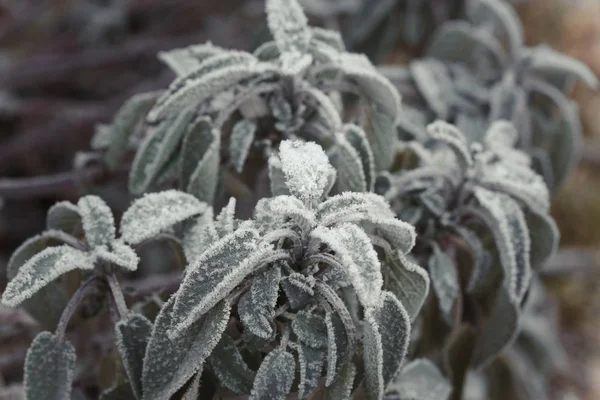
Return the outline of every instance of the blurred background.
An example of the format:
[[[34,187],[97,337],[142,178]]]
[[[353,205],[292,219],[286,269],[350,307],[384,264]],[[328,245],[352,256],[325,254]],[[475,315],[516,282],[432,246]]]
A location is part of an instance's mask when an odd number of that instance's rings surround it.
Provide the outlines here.
[[[250,50],[264,39],[264,1],[257,0],[0,0],[0,176],[11,180],[0,180],[0,293],[6,284],[6,264],[13,250],[27,238],[44,230],[46,209],[57,200],[75,200],[91,186],[102,187],[102,194],[117,211],[129,203],[129,198],[123,197],[126,176],[77,175],[71,172],[74,162],[80,162],[89,148],[89,143],[98,123],[106,123],[125,100],[135,93],[167,87],[174,76],[156,57],[158,51],[209,41],[218,46]],[[561,230],[561,249],[546,270],[545,277],[560,310],[561,340],[581,371],[581,382],[573,383],[574,391],[584,399],[600,399],[600,289],[600,94],[580,86],[575,90],[586,138],[586,145],[580,164],[554,197],[552,210]],[[545,43],[584,62],[600,77],[600,0],[530,0],[516,2],[529,45]],[[4,379],[18,379],[30,337],[2,330],[20,317],[24,326],[32,322],[22,315],[0,308],[0,388]],[[418,55],[428,31],[422,39],[409,45],[401,41],[390,49],[356,48],[381,61],[403,63]],[[429,1],[433,6],[450,12],[435,15],[430,30],[450,15],[456,1]],[[326,18],[313,17],[311,23],[331,26]],[[34,177],[49,175],[54,177],[39,183]],[[318,2],[305,0],[307,7]]]

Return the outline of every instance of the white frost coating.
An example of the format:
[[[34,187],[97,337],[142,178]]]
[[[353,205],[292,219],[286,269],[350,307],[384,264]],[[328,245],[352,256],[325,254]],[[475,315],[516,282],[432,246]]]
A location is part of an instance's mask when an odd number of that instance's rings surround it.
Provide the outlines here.
[[[104,246],[99,247],[95,249],[95,254],[102,259],[118,266],[127,271],[136,271],[139,262],[139,258],[133,249],[120,241],[115,241],[110,246],[110,250]]]
[[[217,216],[214,224],[217,231],[220,237],[222,237],[233,232],[235,228],[235,222],[236,200],[234,197],[230,197],[228,203],[221,211]]]
[[[280,66],[282,74],[289,76],[294,76],[303,75],[308,69],[312,65],[313,57],[309,54],[304,54],[296,50],[291,50],[293,51],[288,51],[281,54],[279,59],[280,61]]]
[[[300,371],[300,381],[298,391],[298,399],[306,399],[314,390],[318,386],[319,380],[321,377],[324,364],[324,354],[322,350],[315,349],[299,344],[297,348]]]
[[[308,25],[308,21],[301,7],[296,0],[266,0],[267,21],[269,29],[274,38],[280,52],[295,50],[303,52],[307,50],[311,39],[311,32]]]
[[[336,173],[331,165],[327,156],[321,147],[315,143],[285,140],[280,143],[280,157],[282,168],[286,178],[287,187],[293,195],[301,200],[308,205],[322,197],[329,182],[329,176]]]
[[[186,76],[198,68],[205,59],[218,54],[224,53],[226,49],[216,46],[209,42],[203,44],[190,46],[185,48],[175,49],[168,51],[162,51],[158,53],[158,58],[166,64],[179,76]]]
[[[368,236],[357,226],[353,224],[343,224],[334,228],[330,229],[320,226],[314,229],[310,236],[327,244],[335,253],[335,257],[347,268],[346,272],[353,286],[362,305],[366,308],[376,306],[379,302],[383,280],[381,272],[381,266],[376,253]]]
[[[294,380],[296,367],[296,362],[292,354],[286,351],[282,348],[276,348],[269,353],[263,360],[256,374],[253,386],[249,400],[278,399],[285,399],[290,391]]]
[[[78,209],[82,219],[83,228],[85,232],[88,244],[93,248],[100,245],[105,245],[111,243],[115,238],[115,234],[114,219],[111,211],[107,204],[99,197],[94,195],[88,195],[80,199],[77,204]]]
[[[272,196],[290,195],[289,189],[287,188],[284,174],[281,166],[281,162],[279,158],[276,154],[272,154],[269,158],[268,162],[269,172],[270,188]]]
[[[460,290],[456,266],[452,258],[435,245],[434,250],[428,265],[430,274],[432,278],[432,284],[438,300],[439,307],[445,320],[448,324],[452,324],[454,317],[452,313],[454,306],[459,295]]]
[[[338,133],[336,136],[337,141],[333,155],[332,162],[335,166],[337,171],[337,184],[340,192],[345,192],[349,191],[354,192],[365,192],[367,189],[367,183],[362,162],[360,156],[355,148],[348,142],[343,134]]]
[[[209,207],[206,212],[196,219],[196,220],[184,233],[182,241],[182,244],[188,264],[193,263],[206,249],[219,240],[219,236],[213,222],[213,211],[212,207]]]
[[[382,399],[385,387],[383,375],[383,347],[379,324],[378,325],[375,308],[365,309],[365,315],[363,329],[363,354],[365,373],[365,380],[367,391],[372,399]]]
[[[133,245],[138,244],[154,236],[180,222],[192,217],[204,213],[208,207],[205,203],[201,202],[193,196],[189,194],[175,190],[168,190],[163,192],[147,194],[135,201],[123,215],[120,227],[122,238],[125,242]]]
[[[327,312],[325,316],[325,322],[327,333],[328,344],[327,345],[327,365],[326,380],[325,385],[326,387],[330,386],[333,382],[336,376],[337,371],[336,370],[338,355],[336,339],[335,334],[335,329],[333,325],[332,317],[330,312]]]
[[[327,125],[325,126],[332,132],[339,132],[342,128],[342,120],[340,116],[340,113],[330,97],[320,90],[312,86],[305,84],[299,90],[307,97],[305,102],[309,103],[313,103],[312,106]]]
[[[466,139],[460,130],[453,125],[443,121],[439,120],[427,125],[426,129],[430,137],[435,140],[440,141],[448,145],[455,153],[458,157],[459,164],[464,167],[469,167],[473,165],[473,160],[469,149],[467,145]]]
[[[47,248],[29,259],[26,263],[22,265],[14,279],[9,282],[3,294],[2,303],[10,307],[15,307],[25,300],[31,297],[39,290],[60,276],[75,269],[90,270],[94,268],[93,259],[88,254],[65,245],[61,246]]]
[[[313,348],[321,348],[326,347],[328,343],[327,334],[327,329],[325,321],[323,317],[311,311],[305,309],[298,312],[295,319],[292,322],[292,329],[301,342]]]
[[[488,148],[492,149],[498,145],[506,147],[513,147],[516,143],[518,139],[518,133],[514,125],[509,120],[496,120],[491,123],[485,135],[484,142]]]
[[[257,128],[256,122],[250,120],[244,119],[237,122],[233,127],[229,141],[229,151],[232,163],[235,169],[239,173],[241,173],[254,139]]]
[[[71,233],[70,231],[81,221],[81,216],[78,207],[73,203],[66,201],[61,201],[50,207],[46,216],[46,224],[48,229],[59,229]]]
[[[384,286],[395,294],[405,308],[411,319],[416,318],[426,299],[429,292],[430,283],[430,279],[426,270],[418,265],[408,260],[408,258],[400,252],[397,251],[392,254],[388,254],[388,270],[385,275],[385,282]]]

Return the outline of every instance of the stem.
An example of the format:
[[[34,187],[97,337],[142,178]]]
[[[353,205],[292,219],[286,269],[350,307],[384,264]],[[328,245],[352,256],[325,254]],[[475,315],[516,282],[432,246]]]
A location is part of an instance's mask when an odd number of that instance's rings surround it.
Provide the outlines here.
[[[61,316],[56,329],[56,335],[59,339],[63,339],[69,322],[82,300],[95,288],[92,284],[97,281],[97,276],[93,276],[86,280],[77,290],[70,299]]]
[[[120,318],[123,318],[129,311],[127,306],[122,292],[117,279],[115,275],[111,274],[112,275],[107,276],[107,279],[114,303],[116,306]]]

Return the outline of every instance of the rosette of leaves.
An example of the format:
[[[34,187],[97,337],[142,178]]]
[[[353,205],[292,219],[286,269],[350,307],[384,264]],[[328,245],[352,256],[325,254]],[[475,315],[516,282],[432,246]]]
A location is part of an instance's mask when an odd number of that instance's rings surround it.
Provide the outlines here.
[[[597,87],[597,78],[584,64],[545,45],[525,47],[522,27],[517,15],[511,6],[499,0],[469,1],[466,11],[466,20],[447,21],[435,33],[427,46],[424,58],[413,61],[406,68],[384,67],[380,70],[395,83],[407,104],[407,111],[398,126],[401,136],[417,138],[423,135],[424,125],[437,119],[453,123],[472,141],[482,141],[480,135],[494,120],[505,119],[513,122],[519,133],[518,146],[530,154],[535,168],[544,178],[551,190],[560,184],[578,159],[582,143],[582,136],[577,104],[568,97],[575,82],[579,81],[593,88]]]
[[[440,121],[428,125],[426,133],[429,137],[425,147],[417,142],[408,143],[395,171],[381,175],[376,185],[378,191],[384,195],[400,218],[414,224],[419,234],[414,254],[420,264],[427,264],[434,294],[427,314],[436,321],[432,332],[423,331],[420,339],[425,347],[418,351],[424,351],[440,337],[439,331],[449,327],[456,335],[462,331],[466,336],[470,328],[464,328],[464,324],[477,326],[476,339],[462,339],[474,345],[465,365],[485,365],[512,341],[517,330],[520,309],[533,273],[554,251],[557,245],[558,233],[555,224],[549,215],[549,195],[543,179],[531,169],[529,156],[513,147],[518,136],[514,128],[508,121],[496,121],[485,134],[483,143],[469,144],[463,134],[453,125]]]
[[[345,52],[342,40],[337,33],[308,26],[306,17],[296,0],[269,0],[266,5],[267,19],[273,40],[262,45],[253,53],[223,49],[209,43],[161,53],[161,57],[179,76],[158,99],[147,114],[147,134],[140,144],[131,166],[129,188],[132,193],[141,193],[161,185],[177,183],[179,189],[192,193],[201,200],[211,203],[222,186],[231,189],[232,185],[254,191],[260,172],[266,168],[266,159],[284,138],[315,141],[328,150],[337,143],[337,134],[347,131],[342,121],[352,121],[366,132],[358,132],[358,153],[369,145],[374,156],[372,160],[379,171],[391,165],[395,143],[394,129],[400,105],[399,95],[389,81],[380,75],[366,57]]]
[[[23,303],[38,311],[47,311],[50,316],[58,315],[58,321],[46,319],[45,329],[55,329],[55,333],[45,331],[37,335],[27,353],[25,364],[24,385],[28,399],[69,399],[75,375],[76,356],[74,347],[65,337],[68,324],[81,303],[94,293],[106,294],[101,298],[108,298],[115,329],[116,347],[120,354],[128,383],[125,388],[129,398],[141,398],[141,376],[143,356],[152,324],[145,316],[129,311],[115,274],[119,272],[134,272],[137,268],[139,259],[132,246],[136,246],[163,233],[172,231],[181,223],[202,214],[208,207],[190,194],[174,191],[146,195],[135,201],[122,217],[118,238],[113,217],[110,209],[102,199],[93,195],[84,196],[75,204],[61,201],[50,208],[47,215],[48,230],[24,242],[14,253],[9,263],[10,280],[2,296],[2,304],[15,307]],[[75,270],[80,270],[84,281],[67,302],[56,303],[53,298],[66,299],[66,292],[56,279]]]
[[[199,253],[187,267],[181,286],[161,310],[155,322],[144,360],[143,381],[144,399],[163,399],[184,391],[194,398],[203,387],[202,398],[247,396],[251,399],[285,399],[290,392],[300,398],[346,399],[357,390],[372,399],[382,398],[386,386],[396,374],[406,353],[410,335],[411,317],[418,309],[407,310],[398,298],[383,288],[383,281],[377,249],[391,249],[404,256],[412,247],[415,239],[413,227],[397,219],[383,198],[371,193],[348,193],[327,197],[336,175],[323,150],[317,144],[285,140],[281,144],[279,153],[270,159],[270,169],[276,196],[260,200],[256,207],[253,219],[235,222],[232,204],[227,217],[199,219],[189,230],[184,239],[189,249],[209,247]],[[427,275],[416,265],[407,275],[418,276],[425,284],[422,290],[407,290],[410,305],[421,303],[427,289]]]

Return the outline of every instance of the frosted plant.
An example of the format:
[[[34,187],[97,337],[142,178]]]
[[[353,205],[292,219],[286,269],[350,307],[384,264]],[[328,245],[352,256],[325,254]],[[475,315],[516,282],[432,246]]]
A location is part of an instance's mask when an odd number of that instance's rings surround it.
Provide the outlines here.
[[[456,127],[440,120],[427,126],[425,146],[408,141],[403,157],[406,167],[395,172],[382,174],[377,181],[377,190],[383,194],[401,218],[415,225],[418,233],[417,249],[418,263],[428,265],[439,319],[456,328],[471,316],[466,316],[466,302],[476,302],[481,309],[475,317],[480,330],[471,361],[473,365],[486,364],[513,339],[518,326],[519,311],[533,273],[555,250],[558,239],[557,228],[549,215],[549,194],[542,178],[531,170],[529,156],[513,147],[518,134],[508,121],[496,121],[485,134],[483,142],[469,145],[465,137]]]
[[[480,133],[497,119],[511,120],[519,133],[518,146],[530,154],[534,167],[544,178],[551,190],[560,184],[578,159],[582,143],[581,130],[577,104],[567,97],[577,80],[593,88],[597,87],[597,78],[584,64],[543,45],[531,48],[524,45],[523,29],[516,13],[511,6],[499,0],[480,0],[470,2],[466,10],[466,20],[451,21],[442,25],[433,36],[426,49],[424,58],[415,60],[406,67],[383,66],[380,70],[392,80],[404,97],[406,111],[398,126],[401,136],[415,138],[423,137],[424,125],[437,119],[453,123],[472,141],[481,141]]]
[[[129,311],[116,276],[117,271],[132,272],[137,269],[139,258],[131,246],[136,246],[163,233],[172,231],[174,227],[205,212],[208,206],[189,194],[175,191],[168,191],[147,195],[135,201],[122,217],[120,229],[121,236],[117,237],[113,216],[107,204],[99,197],[92,195],[84,196],[75,204],[68,202],[59,202],[49,209],[47,217],[48,230],[24,242],[15,252],[9,262],[8,269],[10,280],[2,296],[2,304],[15,307],[24,302],[35,316],[40,315],[46,329],[56,328],[56,334],[45,331],[38,334],[27,353],[24,384],[28,399],[69,398],[74,377],[76,357],[74,348],[65,338],[68,323],[82,301],[99,291],[108,293],[114,317],[116,343],[131,387],[130,391],[135,398],[141,398],[141,376],[143,356],[152,323],[144,315]],[[67,297],[64,288],[56,279],[76,269],[80,270],[85,280],[69,301],[52,301],[54,296]]]
[[[391,164],[397,140],[393,133],[401,99],[389,81],[381,76],[365,56],[346,52],[340,36],[332,31],[308,27],[306,18],[296,0],[269,0],[266,5],[267,19],[273,40],[262,45],[253,53],[224,49],[209,43],[160,53],[159,57],[179,76],[155,101],[155,93],[140,95],[126,103],[111,125],[101,126],[94,140],[97,150],[105,152],[105,162],[112,168],[123,160],[129,148],[137,148],[130,172],[129,188],[132,193],[137,194],[176,182],[179,188],[193,194],[201,200],[212,202],[221,187],[242,186],[253,190],[258,175],[245,173],[245,165],[259,171],[266,167],[266,159],[284,138],[315,141],[332,153],[337,153],[336,168],[348,163],[352,169],[357,165],[357,155],[372,164],[360,166],[367,176],[354,177],[355,170],[340,172],[340,189],[370,190],[373,169],[382,170]],[[140,143],[135,127],[146,113],[145,134]]]
[[[388,383],[396,376],[406,353],[410,335],[411,318],[417,313],[428,290],[428,277],[420,267],[413,265],[401,272],[420,285],[408,284],[400,298],[383,288],[382,268],[377,249],[403,259],[414,245],[414,227],[397,219],[383,198],[374,194],[348,192],[328,197],[336,174],[322,149],[314,143],[283,141],[279,153],[272,156],[270,165],[275,185],[288,193],[260,200],[251,220],[241,221],[233,219],[235,203],[231,202],[217,219],[199,218],[184,234],[185,251],[194,261],[187,266],[180,288],[162,308],[155,322],[145,356],[143,374],[143,399],[165,399],[187,384],[215,376],[219,394],[249,395],[251,399],[282,399],[293,390],[300,399],[317,393],[325,399],[345,399],[355,390],[364,391],[368,398],[381,399]],[[364,368],[364,377],[355,375],[358,368]]]

